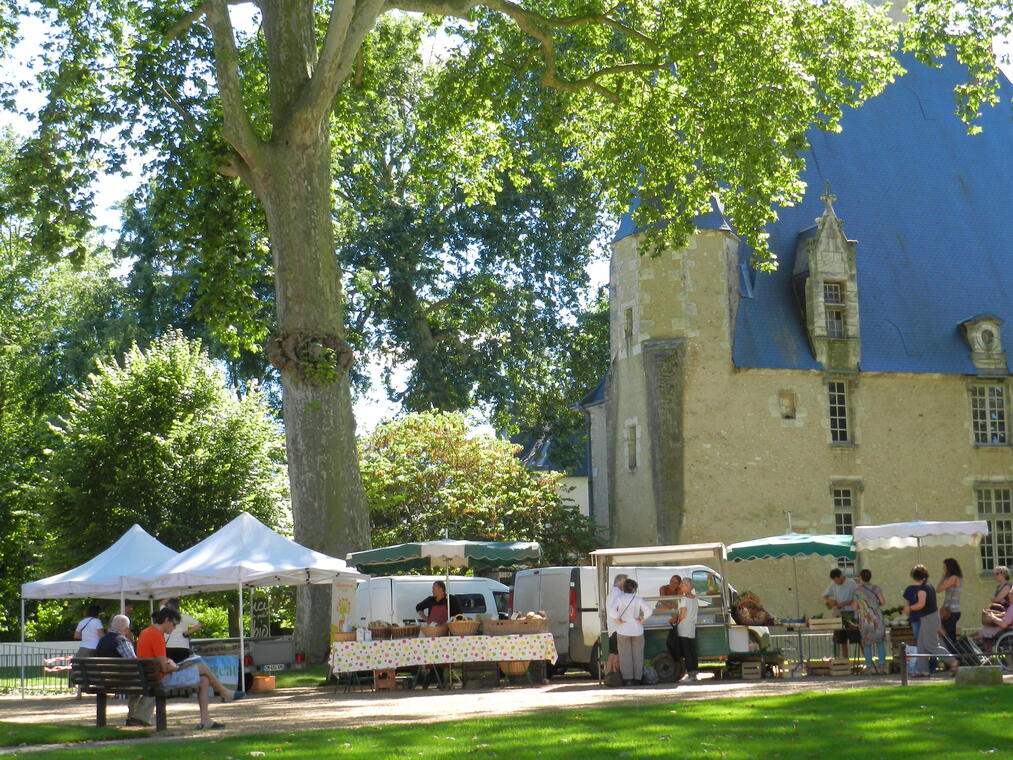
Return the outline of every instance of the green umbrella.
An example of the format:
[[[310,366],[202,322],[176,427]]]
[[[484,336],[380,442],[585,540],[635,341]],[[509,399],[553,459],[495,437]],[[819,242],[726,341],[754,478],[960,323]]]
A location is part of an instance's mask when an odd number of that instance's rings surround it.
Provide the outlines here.
[[[800,557],[815,556],[827,556],[837,558],[854,559],[855,553],[852,535],[822,534],[800,534],[792,531],[785,534],[731,544],[727,546],[727,556],[730,561],[742,561],[760,559],[791,558],[793,568],[796,603],[796,617],[801,618],[796,559]],[[798,633],[800,668],[804,660],[801,629]]]
[[[728,560],[739,561],[756,559],[811,556],[828,556],[838,558],[854,559],[855,553],[852,535],[787,533],[782,535],[751,540],[728,545]]]
[[[507,542],[448,540],[438,540],[425,542],[414,542],[349,553],[346,558],[349,563],[359,567],[361,571],[372,574],[411,571],[422,571],[438,568],[469,568],[483,570],[509,569],[539,563],[542,555],[540,545],[536,542]]]

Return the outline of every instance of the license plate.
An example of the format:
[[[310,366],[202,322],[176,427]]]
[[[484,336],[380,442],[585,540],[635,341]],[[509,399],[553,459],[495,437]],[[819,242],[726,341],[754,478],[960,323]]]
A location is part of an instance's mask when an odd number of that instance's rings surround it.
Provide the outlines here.
[[[274,664],[266,664],[260,667],[260,670],[265,671],[263,672],[281,671],[285,669],[286,665],[282,663],[278,663]]]

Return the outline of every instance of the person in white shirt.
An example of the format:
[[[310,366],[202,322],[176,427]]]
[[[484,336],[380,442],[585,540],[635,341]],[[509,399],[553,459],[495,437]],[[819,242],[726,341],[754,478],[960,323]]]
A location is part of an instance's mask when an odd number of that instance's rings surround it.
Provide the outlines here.
[[[99,641],[105,633],[102,621],[99,617],[100,607],[94,603],[87,608],[86,615],[77,625],[73,638],[81,642],[75,657],[93,657]],[[77,672],[72,669],[69,675],[70,685],[78,684]],[[77,699],[83,698],[79,685],[76,693]]]
[[[621,674],[625,685],[640,684],[643,674],[643,656],[644,646],[643,623],[653,612],[652,606],[636,594],[638,586],[635,580],[627,578],[623,585],[623,592],[613,597],[608,608],[608,616],[612,621],[616,635]]]
[[[175,662],[179,663],[191,656],[192,652],[189,637],[202,627],[202,622],[180,610],[180,599],[174,597],[162,601],[162,608],[168,607],[178,613],[181,619],[179,624],[173,630],[166,641],[167,656]]]
[[[840,568],[835,568],[830,571],[831,582],[824,593],[823,598],[829,609],[842,618],[844,629],[834,631],[834,643],[842,646],[843,658],[849,659],[849,641],[853,640],[857,643],[861,641],[857,634],[855,608],[853,599],[857,584],[853,579],[846,577]]]
[[[698,680],[698,663],[695,642],[695,636],[699,607],[699,601],[693,594],[692,580],[684,579],[681,586],[682,594],[678,601],[678,610],[676,618],[677,632],[679,639],[681,653],[684,659],[687,672],[685,680],[694,681]]]
[[[609,635],[609,650],[607,663],[605,672],[608,673],[614,672],[619,670],[619,660],[618,653],[617,636],[615,632],[614,622],[608,611],[612,603],[617,597],[623,593],[623,585],[628,576],[625,574],[617,574],[614,580],[614,584],[609,593],[606,604],[606,629]]]

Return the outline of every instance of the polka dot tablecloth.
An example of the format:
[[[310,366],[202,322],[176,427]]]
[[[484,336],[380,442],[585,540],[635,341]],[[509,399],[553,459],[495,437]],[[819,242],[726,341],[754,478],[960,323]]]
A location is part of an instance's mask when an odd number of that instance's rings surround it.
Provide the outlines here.
[[[427,664],[540,660],[557,661],[557,654],[551,633],[526,635],[492,636],[457,636],[366,641],[336,642],[332,644],[330,662],[331,672],[338,673],[384,669]]]

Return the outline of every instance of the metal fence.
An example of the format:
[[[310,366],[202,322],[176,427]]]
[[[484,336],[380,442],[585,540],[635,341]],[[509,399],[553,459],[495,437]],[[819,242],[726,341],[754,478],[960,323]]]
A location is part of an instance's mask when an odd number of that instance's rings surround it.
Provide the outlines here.
[[[76,647],[56,646],[50,643],[37,644],[29,643],[0,643],[0,694],[20,693],[22,686],[22,666],[24,677],[24,692],[39,693],[65,692],[71,689],[68,682],[69,660],[77,651]]]
[[[818,660],[834,657],[833,632],[802,632],[801,637],[801,644],[806,660]],[[800,639],[798,633],[770,633],[771,648],[780,650],[782,655],[786,661],[795,663],[799,662],[799,643]]]

